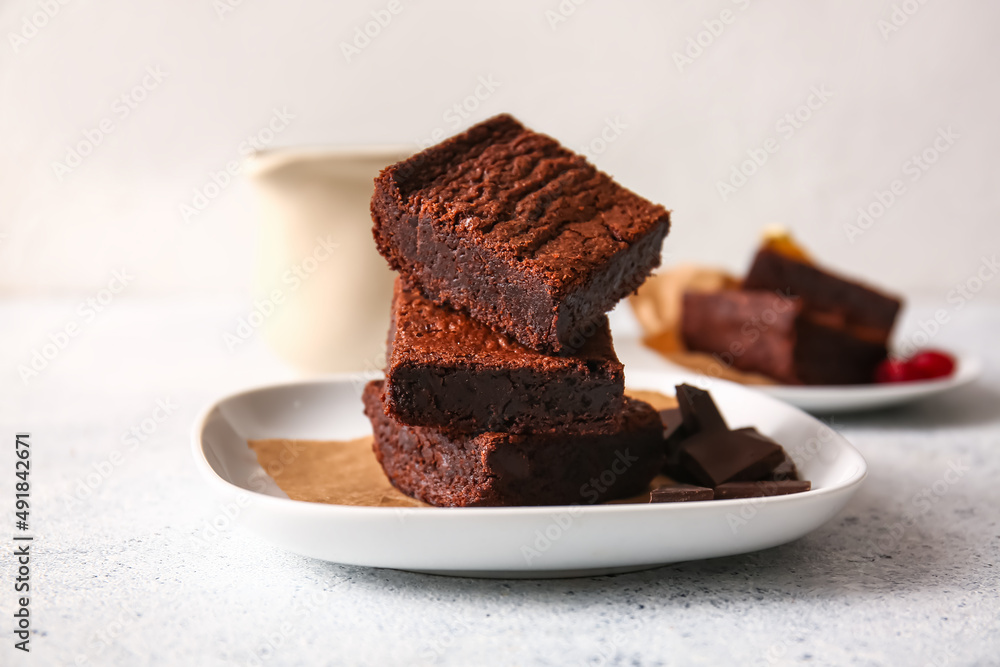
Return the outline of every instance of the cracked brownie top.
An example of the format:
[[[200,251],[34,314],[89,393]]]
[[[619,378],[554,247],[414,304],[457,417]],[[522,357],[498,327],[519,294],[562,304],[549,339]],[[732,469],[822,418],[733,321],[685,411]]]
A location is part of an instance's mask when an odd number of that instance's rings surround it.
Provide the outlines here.
[[[497,116],[383,171],[379,178],[390,180],[408,214],[433,218],[439,227],[460,239],[467,239],[544,280],[557,290],[584,282],[595,267],[603,266],[611,257],[661,224],[670,224],[667,210],[634,194],[548,136],[531,131],[507,114]]]

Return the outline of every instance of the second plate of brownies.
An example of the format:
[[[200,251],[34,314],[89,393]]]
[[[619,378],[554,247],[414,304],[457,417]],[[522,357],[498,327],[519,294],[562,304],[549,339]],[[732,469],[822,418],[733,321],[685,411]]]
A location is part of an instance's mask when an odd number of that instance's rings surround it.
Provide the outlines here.
[[[860,486],[866,474],[865,460],[844,438],[819,421],[778,400],[729,382],[709,381],[690,373],[628,372],[628,388],[672,395],[676,384],[688,382],[710,390],[726,420],[734,427],[753,426],[783,445],[804,478],[812,481],[812,490],[794,495],[735,500],[528,507],[436,508],[402,504],[398,506],[362,506],[335,501],[338,489],[319,489],[323,503],[290,499],[259,464],[260,449],[250,444],[273,439],[302,443],[286,454],[310,457],[308,441],[353,441],[368,436],[372,429],[361,404],[364,380],[349,376],[265,387],[228,396],[212,404],[194,425],[193,452],[199,469],[226,501],[240,508],[238,522],[273,543],[295,553],[339,563],[463,576],[510,577],[558,577],[595,575],[649,568],[675,562],[732,555],[769,548],[803,537],[835,516]],[[348,465],[334,447],[325,465]],[[339,477],[353,483],[361,472]],[[292,467],[290,459],[277,465]]]

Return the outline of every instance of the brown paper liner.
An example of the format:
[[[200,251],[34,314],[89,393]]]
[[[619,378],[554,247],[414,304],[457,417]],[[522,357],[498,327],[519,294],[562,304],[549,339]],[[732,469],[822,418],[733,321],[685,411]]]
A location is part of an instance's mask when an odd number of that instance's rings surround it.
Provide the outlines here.
[[[407,496],[392,486],[375,457],[372,448],[372,436],[366,436],[351,441],[323,441],[279,439],[251,440],[248,444],[256,454],[259,464],[290,499],[339,505],[383,507],[417,507],[429,505]]]

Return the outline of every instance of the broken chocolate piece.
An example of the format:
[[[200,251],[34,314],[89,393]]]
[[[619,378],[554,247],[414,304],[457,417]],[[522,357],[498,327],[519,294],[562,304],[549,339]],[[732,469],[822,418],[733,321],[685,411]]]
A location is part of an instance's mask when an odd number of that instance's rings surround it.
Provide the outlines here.
[[[777,496],[805,492],[811,489],[811,481],[786,480],[780,481],[732,482],[721,484],[714,488],[714,498],[718,500]]]
[[[764,478],[771,481],[799,481],[799,476],[797,468],[791,458],[786,453],[785,458],[774,470],[771,474]]]
[[[668,440],[675,435],[683,424],[683,417],[679,408],[672,408],[659,411],[659,413],[664,429],[663,435],[665,440]]]
[[[740,429],[733,431],[702,431],[685,440],[680,447],[680,466],[701,484],[714,487],[727,482],[752,481],[761,479],[773,471],[785,459],[785,453],[780,445],[751,429]]]
[[[684,482],[695,481],[684,470],[680,464],[680,444],[691,435],[683,422],[683,417],[679,408],[672,408],[659,412],[664,428],[664,447],[667,457],[662,471],[667,475],[678,482]]]
[[[730,482],[759,482],[778,483],[798,480],[798,473],[794,463],[781,446],[752,426],[730,430],[708,391],[684,384],[675,386],[679,408],[660,411],[660,417],[664,427],[664,448],[667,456],[663,472],[677,482],[713,487]]]
[[[728,430],[728,426],[720,413],[709,392],[687,384],[676,385],[676,395],[683,420],[683,424],[690,434],[706,431]]]
[[[710,488],[697,486],[686,484],[681,484],[673,486],[665,486],[652,490],[650,494],[650,503],[697,501],[704,500],[712,500],[714,496],[713,490]]]

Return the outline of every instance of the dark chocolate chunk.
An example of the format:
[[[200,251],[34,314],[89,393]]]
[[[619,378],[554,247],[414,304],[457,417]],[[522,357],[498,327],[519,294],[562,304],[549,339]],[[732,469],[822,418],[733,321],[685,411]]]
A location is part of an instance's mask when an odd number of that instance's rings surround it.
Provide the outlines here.
[[[811,487],[811,481],[789,480],[779,481],[733,482],[721,484],[714,488],[714,498],[718,500],[775,496],[799,493],[809,491]]]
[[[678,485],[660,487],[651,491],[650,498],[650,503],[681,502],[707,500],[712,500],[714,496],[713,489],[686,484]]]
[[[791,458],[786,453],[785,458],[774,470],[774,471],[764,479],[774,481],[795,481],[799,480],[799,476],[797,468]]]
[[[728,430],[728,426],[719,411],[710,394],[705,390],[685,384],[676,386],[676,394],[685,429],[692,434],[704,431]]]
[[[683,424],[683,417],[679,408],[666,409],[659,412],[664,428],[664,447],[666,454],[666,459],[663,470],[666,475],[679,482],[690,482],[694,481],[680,465],[680,444],[691,435]]]
[[[785,453],[780,445],[752,430],[741,429],[734,431],[702,431],[687,439],[680,445],[680,466],[701,484],[714,487],[727,482],[759,480],[773,471],[785,459]]]
[[[764,480],[771,484],[797,480],[798,474],[794,463],[780,445],[753,427],[745,427],[729,430],[709,392],[682,383],[675,388],[680,408],[659,412],[664,426],[664,448],[667,456],[663,472],[676,481],[712,487],[734,482],[756,482]]]
[[[664,439],[668,440],[675,435],[683,424],[683,417],[679,408],[671,408],[659,411],[660,417],[664,427]]]

